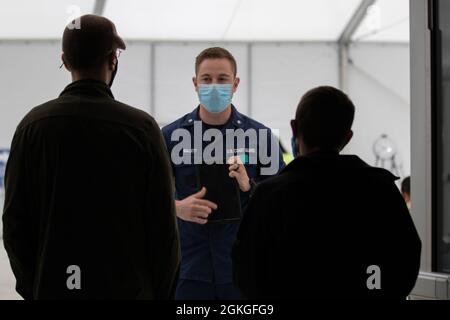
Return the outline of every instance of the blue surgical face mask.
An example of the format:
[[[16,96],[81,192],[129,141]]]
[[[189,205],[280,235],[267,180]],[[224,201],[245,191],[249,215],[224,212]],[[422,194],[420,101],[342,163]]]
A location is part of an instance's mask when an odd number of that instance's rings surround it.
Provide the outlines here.
[[[232,96],[232,92],[233,84],[200,84],[198,87],[198,94],[200,103],[204,106],[207,111],[213,113],[218,113],[222,112],[231,104]]]

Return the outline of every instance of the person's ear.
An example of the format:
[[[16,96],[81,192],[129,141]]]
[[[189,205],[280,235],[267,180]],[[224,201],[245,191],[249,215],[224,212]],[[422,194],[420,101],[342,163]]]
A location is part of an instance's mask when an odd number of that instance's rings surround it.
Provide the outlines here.
[[[296,120],[294,119],[290,121],[290,123],[292,131],[292,136],[295,138],[297,138],[298,131],[297,124]]]
[[[114,53],[113,51],[109,57],[109,61],[108,66],[111,71],[114,71],[116,68],[118,60],[116,55],[115,50]]]
[[[240,78],[238,77],[236,77],[234,81],[233,88],[232,92],[234,93],[236,92],[238,87],[240,83]]]
[[[410,197],[411,196],[406,193],[407,192],[402,192],[402,195],[405,201],[405,202],[409,202],[411,201]]]
[[[193,84],[195,88],[195,91],[198,91],[198,86],[197,77],[195,76],[193,76],[192,79]]]
[[[351,129],[347,134],[345,138],[344,142],[341,148],[341,150],[344,149],[344,148],[351,140],[353,136],[353,132]]]
[[[61,57],[62,65],[64,65],[65,69],[70,72],[71,71],[68,65],[65,60],[65,57],[64,52],[62,52]]]

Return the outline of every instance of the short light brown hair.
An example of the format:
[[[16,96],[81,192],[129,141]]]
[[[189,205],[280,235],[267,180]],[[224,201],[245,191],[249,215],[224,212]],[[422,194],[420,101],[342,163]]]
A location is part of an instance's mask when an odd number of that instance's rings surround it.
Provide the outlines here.
[[[237,64],[235,59],[231,53],[227,50],[223,48],[219,47],[212,47],[204,50],[196,57],[195,66],[195,72],[197,76],[199,68],[199,67],[202,62],[207,59],[226,59],[231,63],[234,75],[235,77],[237,73]]]

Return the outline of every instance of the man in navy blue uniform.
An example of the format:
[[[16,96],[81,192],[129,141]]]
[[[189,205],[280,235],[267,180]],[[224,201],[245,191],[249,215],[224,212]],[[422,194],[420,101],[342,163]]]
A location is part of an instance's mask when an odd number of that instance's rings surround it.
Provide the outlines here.
[[[219,133],[223,139],[219,138],[214,142],[223,142],[213,155],[229,165],[229,179],[235,179],[239,187],[241,208],[245,207],[257,183],[265,178],[278,173],[284,166],[278,140],[274,138],[270,129],[237,111],[231,100],[239,85],[236,62],[231,53],[222,48],[214,47],[203,50],[196,58],[194,84],[200,103],[197,108],[162,129],[165,140],[171,157],[176,187],[176,210],[181,240],[182,254],[182,265],[175,299],[241,299],[241,294],[232,281],[232,271],[231,250],[239,225],[239,221],[226,223],[208,223],[208,218],[219,205],[205,199],[208,191],[198,183],[197,172],[200,163],[209,163],[205,154],[212,135]],[[224,146],[224,141],[231,133],[233,144]],[[235,145],[234,141],[243,137],[242,144]],[[181,137],[187,140],[179,142]]]

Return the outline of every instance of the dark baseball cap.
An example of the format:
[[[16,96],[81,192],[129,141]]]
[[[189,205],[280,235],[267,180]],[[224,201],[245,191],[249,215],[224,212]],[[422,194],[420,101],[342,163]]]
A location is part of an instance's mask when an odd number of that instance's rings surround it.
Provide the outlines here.
[[[119,49],[125,50],[126,46],[123,40],[117,33],[114,23],[105,17],[89,14],[80,17],[68,24],[64,31],[62,41],[62,48],[66,62],[74,69],[82,69],[94,67],[100,63],[113,51]]]

